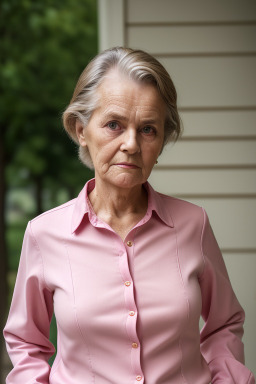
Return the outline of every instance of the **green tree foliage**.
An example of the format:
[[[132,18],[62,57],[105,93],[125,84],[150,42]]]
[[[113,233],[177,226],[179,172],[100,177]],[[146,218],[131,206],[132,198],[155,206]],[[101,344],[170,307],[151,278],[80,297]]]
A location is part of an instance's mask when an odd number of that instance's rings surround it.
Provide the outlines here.
[[[74,197],[88,178],[92,176],[91,172],[81,164],[77,158],[76,147],[67,136],[62,127],[61,116],[70,99],[78,77],[91,58],[97,53],[97,0],[1,0],[0,5],[0,160],[0,223],[2,236],[0,240],[1,248],[1,292],[0,312],[2,313],[5,299],[4,276],[6,272],[6,259],[7,251],[4,239],[6,223],[4,212],[7,190],[20,186],[33,188],[36,203],[34,215],[49,207],[43,205],[43,194],[46,189],[51,197],[51,205],[54,207],[56,191],[65,188],[68,192],[70,197]]]
[[[0,119],[4,134],[4,139],[8,169],[9,183],[21,182],[24,177],[36,186],[42,191],[45,185],[57,187],[61,184],[75,191],[86,176],[85,168],[79,165],[75,153],[75,147],[62,131],[61,114],[71,97],[74,86],[81,71],[97,51],[96,0],[43,0],[2,0],[1,7],[0,33],[1,69],[1,95],[0,108],[1,114]],[[38,211],[43,210],[38,198]]]
[[[69,189],[71,194],[77,192],[84,180],[92,175],[81,165],[77,159],[75,146],[62,130],[61,115],[71,97],[73,89],[79,75],[88,62],[97,53],[96,0],[2,0],[0,6],[0,49],[1,57],[0,90],[1,94],[0,109],[1,140],[4,144],[4,153],[5,175],[10,186],[31,184],[35,187],[38,213],[44,209],[42,205],[42,193],[45,187],[50,188],[53,192],[61,186]]]

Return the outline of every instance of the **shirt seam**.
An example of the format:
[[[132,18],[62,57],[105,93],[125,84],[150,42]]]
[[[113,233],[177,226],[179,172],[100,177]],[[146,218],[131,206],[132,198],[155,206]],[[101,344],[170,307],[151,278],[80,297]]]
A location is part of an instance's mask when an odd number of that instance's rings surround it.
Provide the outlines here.
[[[33,222],[29,221],[29,227],[32,238],[32,239],[37,250],[40,256],[41,263],[42,267],[42,271],[41,272],[43,281],[45,286],[49,292],[53,292],[52,291],[49,287],[46,281],[45,272],[45,267],[42,253],[32,228],[32,223]]]
[[[201,207],[203,214],[203,221],[200,240],[200,246],[202,259],[203,267],[202,265],[202,270],[199,274],[198,278],[200,279],[198,280],[202,280],[205,271],[206,265],[206,261],[204,252],[203,247],[203,242],[204,236],[206,225],[206,213],[204,209],[202,208]]]

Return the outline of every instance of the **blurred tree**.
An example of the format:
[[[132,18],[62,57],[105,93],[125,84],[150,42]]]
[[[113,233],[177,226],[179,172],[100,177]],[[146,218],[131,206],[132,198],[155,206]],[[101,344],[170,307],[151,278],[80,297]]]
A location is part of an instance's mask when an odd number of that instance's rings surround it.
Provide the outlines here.
[[[6,197],[7,189],[21,184],[34,186],[37,214],[44,210],[42,196],[45,186],[52,191],[52,197],[58,188],[67,188],[73,198],[85,180],[93,174],[80,164],[75,153],[75,146],[62,130],[61,114],[71,97],[77,78],[90,59],[97,53],[97,4],[95,0],[1,0],[0,7],[0,94],[0,224],[1,228],[0,249],[0,288],[2,293],[0,297],[0,313],[2,317],[5,312],[7,292],[6,283],[7,253],[5,238],[6,228]],[[1,327],[5,320],[1,317]]]

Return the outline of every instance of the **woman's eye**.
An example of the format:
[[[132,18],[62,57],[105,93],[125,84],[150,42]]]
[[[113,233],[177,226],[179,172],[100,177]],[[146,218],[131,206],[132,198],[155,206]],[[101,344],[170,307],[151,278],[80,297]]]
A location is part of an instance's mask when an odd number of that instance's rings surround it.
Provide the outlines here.
[[[107,124],[108,128],[110,128],[112,130],[117,130],[119,128],[118,123],[113,121],[114,122],[110,122]]]
[[[146,134],[153,134],[155,133],[155,129],[149,126],[146,126],[142,128],[142,132]]]

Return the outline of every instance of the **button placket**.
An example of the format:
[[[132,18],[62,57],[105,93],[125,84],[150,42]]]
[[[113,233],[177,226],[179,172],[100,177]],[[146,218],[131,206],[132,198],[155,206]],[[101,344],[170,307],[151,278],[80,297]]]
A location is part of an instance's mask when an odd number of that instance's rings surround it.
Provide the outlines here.
[[[140,344],[137,333],[137,316],[138,314],[135,299],[134,285],[132,276],[130,270],[130,263],[131,265],[134,249],[134,242],[132,238],[128,238],[128,239],[123,245],[122,252],[120,249],[119,258],[119,265],[124,284],[124,292],[125,306],[127,311],[126,326],[126,331],[129,338],[131,349],[131,367],[133,371],[135,383],[139,381],[143,384],[143,376],[141,368],[140,359]],[[136,378],[138,377],[142,378],[139,380]]]
[[[140,357],[141,351],[141,345],[137,333],[137,320],[138,312],[135,299],[134,289],[132,293],[132,299],[127,297],[127,305],[129,308],[126,325],[127,327],[127,332],[130,337],[132,342],[131,347],[132,345],[131,352],[131,361],[135,377],[135,382],[143,383],[144,379],[141,367]],[[130,237],[126,243],[127,248],[127,255],[128,261],[130,268],[133,266],[135,247],[134,239]]]

